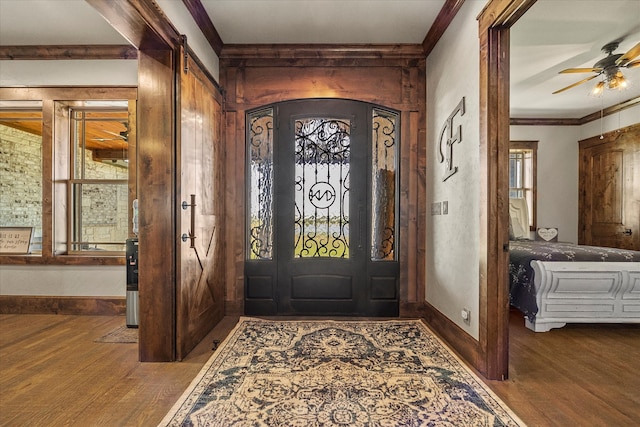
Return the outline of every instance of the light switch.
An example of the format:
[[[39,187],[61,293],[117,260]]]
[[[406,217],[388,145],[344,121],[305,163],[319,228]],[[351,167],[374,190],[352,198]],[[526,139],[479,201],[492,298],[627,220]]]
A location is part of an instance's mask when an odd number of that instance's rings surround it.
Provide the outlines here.
[[[441,215],[442,213],[442,203],[440,202],[435,202],[431,204],[431,215]]]

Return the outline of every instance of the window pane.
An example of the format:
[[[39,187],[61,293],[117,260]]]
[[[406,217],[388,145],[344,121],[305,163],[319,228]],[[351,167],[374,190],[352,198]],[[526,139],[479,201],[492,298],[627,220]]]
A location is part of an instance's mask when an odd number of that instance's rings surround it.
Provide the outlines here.
[[[128,195],[128,108],[76,109],[71,111],[74,154],[74,163],[72,167],[71,188],[72,201],[69,220],[71,239],[70,252],[101,251],[125,252],[125,243],[128,236],[128,220],[129,216]]]
[[[272,202],[273,192],[273,109],[268,109],[250,114],[248,126],[249,130],[250,152],[249,176],[250,182],[249,206],[250,216],[249,235],[250,259],[273,259],[273,206]]]
[[[76,183],[73,187],[73,205],[75,209],[72,216],[73,232],[72,251],[124,251],[128,232],[128,186],[126,182],[121,184],[85,183]]]
[[[30,253],[41,253],[42,244],[42,111],[28,110],[0,110],[0,226],[6,227],[15,226],[33,228],[30,249]]]
[[[349,184],[350,162],[350,133],[351,123],[340,119],[324,118],[311,118],[295,121],[295,174],[294,191],[295,195],[294,218],[294,253],[296,257],[318,257],[349,258]]]
[[[372,208],[371,241],[371,260],[395,260],[395,255],[395,198],[396,190],[397,134],[396,125],[398,115],[379,110],[373,110],[372,161]]]
[[[75,111],[73,115],[75,124],[74,129],[74,138],[76,142],[74,178],[79,179],[126,179],[128,164],[128,132],[127,113],[126,109],[119,111]],[[102,163],[121,167],[119,168],[100,168],[96,166]]]
[[[534,180],[535,176],[534,166],[535,156],[535,152],[537,145],[535,142],[528,143],[524,142],[520,142],[521,147],[510,149],[509,156],[509,198],[524,198],[527,203],[529,214],[529,224],[532,228],[535,224],[534,207],[534,190],[535,184]],[[527,145],[522,147],[523,143]]]

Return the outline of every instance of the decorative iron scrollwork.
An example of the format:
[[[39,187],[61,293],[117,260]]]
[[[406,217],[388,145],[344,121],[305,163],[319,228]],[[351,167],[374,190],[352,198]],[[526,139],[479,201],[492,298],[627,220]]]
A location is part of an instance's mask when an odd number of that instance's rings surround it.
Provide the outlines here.
[[[273,109],[266,109],[250,114],[249,123],[250,165],[250,220],[249,233],[250,255],[252,259],[272,259],[273,255],[273,131]]]
[[[295,257],[318,257],[349,258],[349,182],[350,160],[350,123],[344,120],[324,118],[313,118],[295,121],[295,196],[294,233]]]
[[[374,109],[373,114],[372,157],[372,200],[371,259],[377,261],[395,259],[396,186],[397,140],[397,114],[385,111]]]

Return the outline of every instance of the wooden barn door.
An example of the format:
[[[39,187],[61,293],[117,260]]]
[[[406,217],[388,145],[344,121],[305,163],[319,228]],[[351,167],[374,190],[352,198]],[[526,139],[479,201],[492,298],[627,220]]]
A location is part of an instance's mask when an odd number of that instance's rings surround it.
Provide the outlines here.
[[[640,124],[628,128],[606,134],[601,140],[600,136],[580,141],[579,224],[579,244],[640,250]]]
[[[202,339],[224,315],[224,277],[220,257],[222,253],[221,201],[221,152],[221,109],[220,94],[210,81],[200,72],[198,67],[189,57],[187,73],[183,63],[180,68],[181,76],[178,98],[179,102],[179,123],[176,178],[178,230],[176,301],[176,358],[181,361]]]

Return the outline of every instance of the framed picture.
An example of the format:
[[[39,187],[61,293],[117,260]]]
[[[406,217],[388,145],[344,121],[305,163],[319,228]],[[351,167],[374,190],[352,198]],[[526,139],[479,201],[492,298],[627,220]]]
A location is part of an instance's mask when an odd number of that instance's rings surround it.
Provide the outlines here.
[[[0,227],[0,254],[28,254],[30,246],[33,231],[33,227]]]

